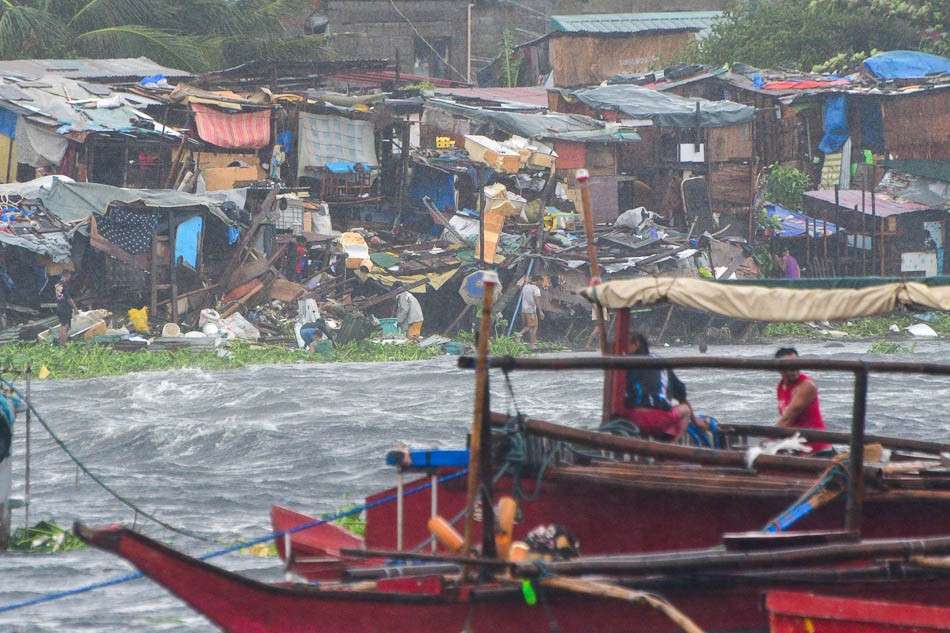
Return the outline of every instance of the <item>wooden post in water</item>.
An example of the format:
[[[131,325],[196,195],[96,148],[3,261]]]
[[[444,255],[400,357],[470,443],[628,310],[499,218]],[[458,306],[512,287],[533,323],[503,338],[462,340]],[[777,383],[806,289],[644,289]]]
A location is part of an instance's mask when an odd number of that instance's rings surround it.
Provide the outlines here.
[[[590,195],[588,182],[590,173],[585,169],[578,169],[575,178],[581,190],[582,202],[582,215],[587,243],[587,253],[590,272],[589,285],[594,286],[601,282],[594,233],[592,211],[590,203]],[[607,334],[603,308],[595,304],[594,308],[597,313],[597,321],[600,333],[600,349],[602,354],[607,354]]]
[[[482,477],[483,456],[482,451],[490,451],[490,446],[483,446],[483,442],[490,433],[490,423],[485,422],[490,413],[488,402],[489,375],[488,358],[494,288],[498,282],[497,273],[487,271],[483,273],[484,292],[476,362],[476,383],[473,422],[470,436],[469,461],[467,480],[467,503],[464,528],[462,553],[466,554],[471,550],[474,524],[474,512]],[[493,522],[489,523],[488,519],[492,510],[483,503],[482,514],[485,540],[493,536]],[[485,473],[489,478],[491,473]]]
[[[855,379],[849,462],[849,484],[846,508],[846,516],[845,529],[860,534],[863,512],[864,482],[863,474],[865,423],[868,381],[868,370],[865,366],[855,372]]]

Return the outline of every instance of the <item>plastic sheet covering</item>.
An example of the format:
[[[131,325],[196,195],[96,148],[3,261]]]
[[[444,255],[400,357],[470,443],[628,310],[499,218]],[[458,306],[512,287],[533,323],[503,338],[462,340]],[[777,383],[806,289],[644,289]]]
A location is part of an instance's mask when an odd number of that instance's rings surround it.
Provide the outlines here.
[[[902,281],[891,279],[816,279],[779,283],[768,280],[757,280],[747,283],[727,283],[690,278],[662,277],[642,277],[634,279],[608,282],[581,292],[586,298],[611,309],[638,307],[667,303],[729,317],[760,321],[795,322],[848,319],[890,313],[899,307],[950,310],[950,278],[942,277],[916,281]]]
[[[198,253],[203,227],[203,217],[196,215],[178,224],[176,232],[175,251],[175,260],[180,261],[193,269],[197,269],[198,263]]]
[[[438,108],[480,123],[490,124],[499,130],[530,139],[571,141],[580,143],[587,142],[607,143],[637,141],[641,138],[634,130],[613,124],[609,124],[583,115],[555,113],[541,114],[496,111],[437,100],[430,100],[426,105]]]
[[[17,140],[17,155],[19,162],[35,167],[54,166],[60,164],[66,152],[68,144],[67,138],[48,129],[25,120],[21,119],[19,125],[20,136]]]
[[[67,223],[84,220],[93,214],[104,214],[113,202],[136,204],[152,208],[204,207],[224,223],[230,225],[235,224],[220,208],[228,196],[207,194],[203,195],[192,194],[171,190],[149,190],[120,188],[102,184],[73,182],[55,179],[48,191],[38,191],[37,198],[42,201],[48,211]]]
[[[844,95],[832,95],[825,98],[824,105],[824,135],[818,147],[819,151],[826,154],[835,152],[842,148],[849,136],[846,114],[846,99]]]
[[[767,215],[778,219],[782,227],[776,236],[784,238],[803,236],[806,232],[806,225],[809,233],[812,237],[820,237],[824,235],[833,235],[838,231],[835,224],[821,220],[817,220],[806,215],[789,210],[777,204],[767,203],[765,207]]]
[[[914,79],[950,74],[950,58],[914,51],[897,50],[880,53],[872,56],[864,60],[863,65],[874,77],[881,80]]]
[[[62,232],[46,233],[41,236],[29,234],[16,235],[0,230],[0,243],[10,246],[19,247],[37,254],[48,257],[56,263],[66,263],[71,261],[71,246],[69,241]]]
[[[343,161],[372,166],[378,165],[375,149],[375,139],[373,125],[368,121],[349,119],[343,117],[302,112],[299,119],[298,146],[298,175],[304,175],[307,167],[323,167],[328,163]]]
[[[729,101],[712,101],[694,98],[686,98],[633,85],[609,85],[575,90],[561,90],[562,95],[575,98],[593,108],[616,111],[634,119],[650,119],[656,126],[689,128],[700,127],[723,127],[752,121],[755,111],[753,107]]]

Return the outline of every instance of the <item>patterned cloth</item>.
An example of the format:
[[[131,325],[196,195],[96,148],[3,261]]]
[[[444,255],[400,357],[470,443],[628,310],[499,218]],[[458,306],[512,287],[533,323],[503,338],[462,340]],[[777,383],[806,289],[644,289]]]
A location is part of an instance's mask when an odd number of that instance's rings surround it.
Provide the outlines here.
[[[104,238],[130,255],[140,255],[150,252],[153,238],[159,221],[158,213],[135,211],[128,207],[121,205],[114,205],[106,216],[97,220],[98,233]]]

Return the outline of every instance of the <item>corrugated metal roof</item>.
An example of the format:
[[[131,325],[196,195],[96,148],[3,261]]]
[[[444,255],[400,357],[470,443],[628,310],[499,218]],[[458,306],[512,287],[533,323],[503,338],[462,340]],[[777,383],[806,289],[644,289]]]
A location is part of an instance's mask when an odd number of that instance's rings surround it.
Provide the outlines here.
[[[440,88],[435,91],[441,94],[447,94],[461,99],[470,100],[495,101],[504,104],[531,106],[539,108],[548,108],[548,102],[547,89],[542,86],[529,86],[525,87],[454,88]]]
[[[654,31],[681,31],[686,30],[703,31],[709,29],[714,22],[721,17],[722,11],[678,11],[672,12],[601,14],[587,14],[551,16],[549,28],[550,32],[579,33],[626,34]]]
[[[54,75],[74,79],[94,80],[99,79],[133,78],[138,79],[153,75],[163,75],[169,78],[187,78],[193,76],[190,72],[182,70],[165,67],[145,57],[137,58],[93,59],[50,59],[38,60],[34,59],[6,60],[0,61],[0,76],[15,76],[30,80],[38,79],[46,75]]]

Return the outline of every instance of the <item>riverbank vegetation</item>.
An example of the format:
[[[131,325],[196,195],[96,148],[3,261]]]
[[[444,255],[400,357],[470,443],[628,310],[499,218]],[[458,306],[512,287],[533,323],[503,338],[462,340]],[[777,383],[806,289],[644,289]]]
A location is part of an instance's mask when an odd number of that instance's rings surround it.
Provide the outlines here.
[[[765,326],[762,331],[762,335],[767,338],[812,339],[838,338],[841,336],[832,332],[843,332],[849,337],[864,339],[882,337],[892,333],[891,326],[895,325],[903,332],[905,328],[921,321],[908,315],[888,315],[888,316],[854,319],[842,322],[833,322],[828,325],[812,325],[801,323],[772,323]],[[934,318],[926,322],[939,336],[950,336],[950,314],[934,314]]]
[[[65,347],[39,343],[29,343],[0,346],[0,367],[10,369],[23,369],[30,365],[35,373],[53,379],[89,378],[138,372],[182,369],[225,370],[257,365],[339,362],[393,362],[431,359],[444,353],[439,347],[423,348],[414,343],[394,344],[363,340],[340,346],[325,354],[313,353],[279,346],[238,342],[216,351],[175,350],[153,352],[141,351],[129,352],[113,350],[110,346],[81,343],[71,343]]]

